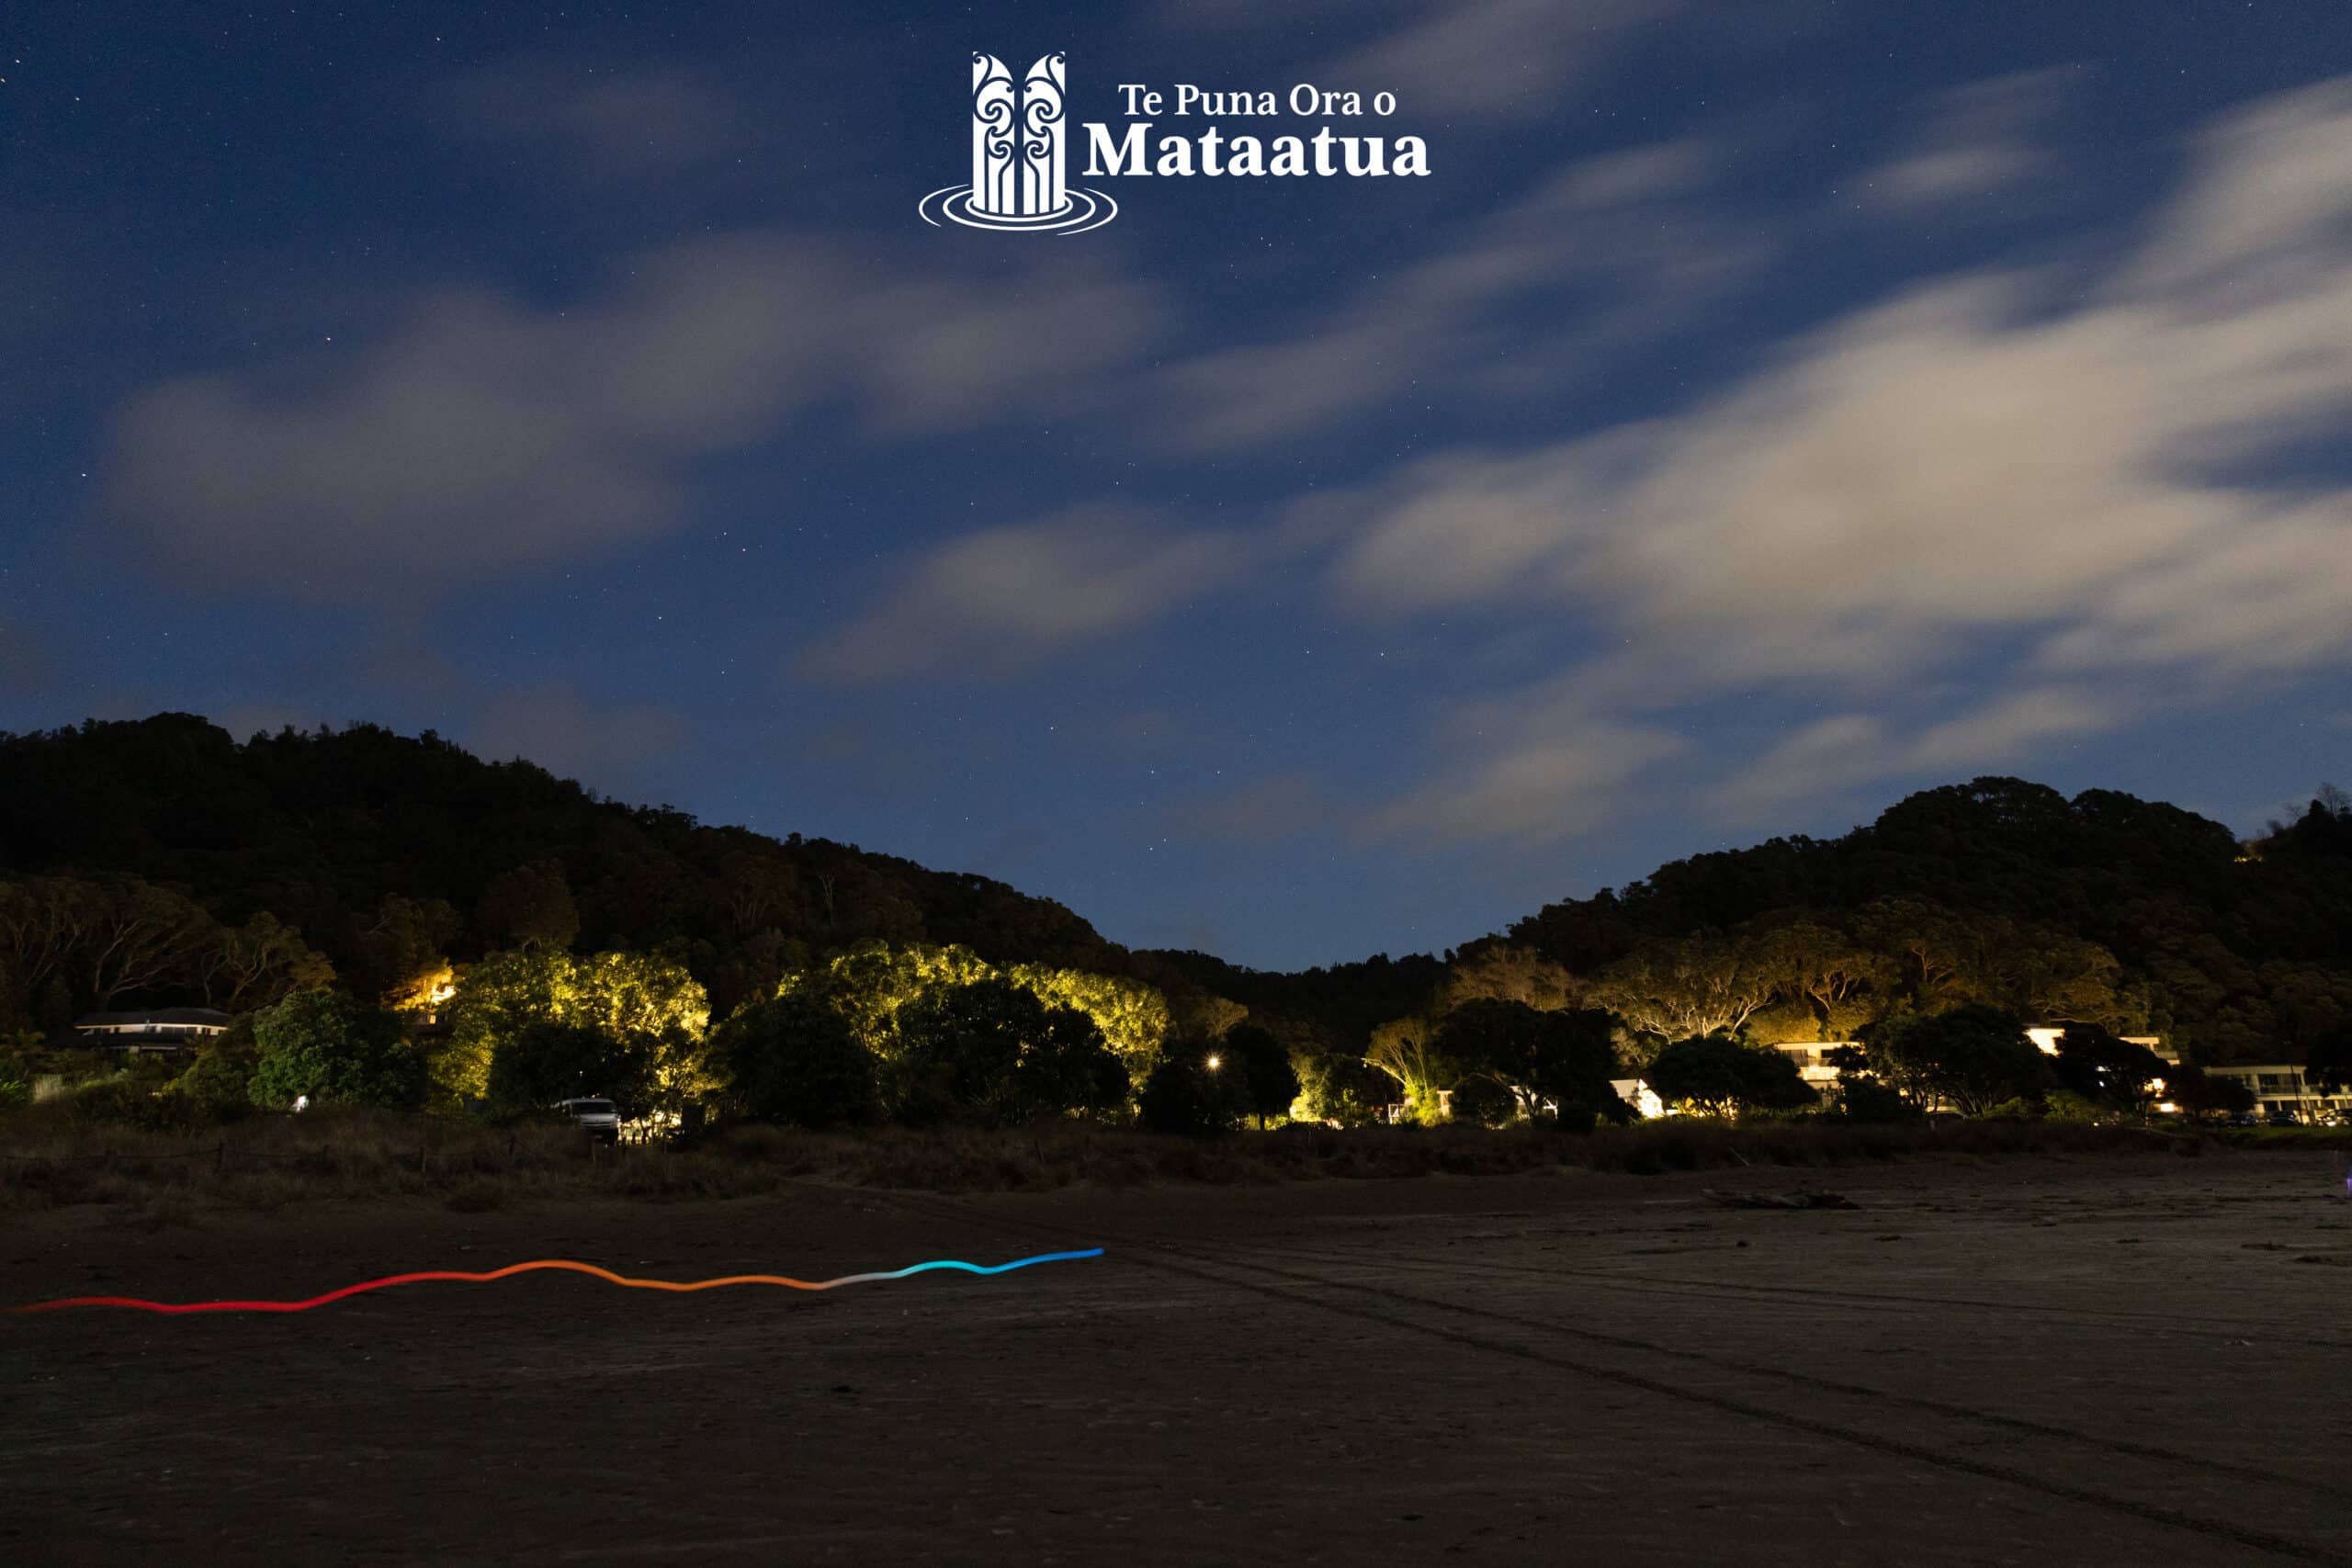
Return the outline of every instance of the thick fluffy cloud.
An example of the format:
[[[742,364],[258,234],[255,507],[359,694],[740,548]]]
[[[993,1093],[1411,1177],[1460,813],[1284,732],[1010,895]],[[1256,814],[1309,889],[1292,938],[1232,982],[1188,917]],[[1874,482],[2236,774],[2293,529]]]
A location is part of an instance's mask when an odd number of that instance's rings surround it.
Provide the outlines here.
[[[1577,614],[1609,650],[1571,672],[1584,701],[1611,721],[1742,689],[1870,702],[1798,734],[1722,796],[1736,803],[1772,793],[1771,782],[1961,769],[2116,725],[2157,688],[2187,700],[2313,669],[2352,647],[2352,496],[2340,473],[2300,474],[2279,451],[2339,425],[2352,407],[2352,83],[2337,82],[2256,106],[2206,137],[2188,184],[2108,284],[2075,303],[2055,303],[2039,277],[1995,273],[1937,281],[1864,310],[1793,346],[1782,363],[1685,415],[1512,454],[1461,452],[1423,461],[1352,500],[1363,525],[1334,567],[1334,592],[1361,613],[1400,616],[1498,606]],[[1451,830],[1521,835],[1574,830],[1581,805],[1545,815],[1473,787],[1454,811],[1418,810]],[[1481,777],[1539,773],[1558,761],[1558,742],[1541,735],[1498,748]],[[1942,701],[1905,705],[1905,689],[1933,680]],[[1951,692],[2012,692],[1974,711]]]

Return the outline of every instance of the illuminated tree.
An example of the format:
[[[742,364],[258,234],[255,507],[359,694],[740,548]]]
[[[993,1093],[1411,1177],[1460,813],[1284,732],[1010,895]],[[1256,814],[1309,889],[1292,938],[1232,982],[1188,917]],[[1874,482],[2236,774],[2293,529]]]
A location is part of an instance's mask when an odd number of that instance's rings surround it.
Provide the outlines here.
[[[295,994],[253,1017],[256,1059],[248,1091],[256,1105],[283,1110],[303,1096],[314,1104],[340,1103],[413,1110],[421,1102],[425,1086],[424,1061],[403,1041],[396,1019],[344,993],[310,990]]]
[[[709,1011],[705,989],[682,965],[658,955],[613,951],[583,957],[559,951],[499,953],[466,969],[448,1004],[449,1041],[435,1065],[436,1088],[446,1102],[485,1096],[497,1045],[534,1022],[558,1023],[594,1030],[645,1052],[651,1063],[652,1097],[662,1104],[673,1106],[712,1088],[701,1048]]]
[[[862,943],[832,957],[819,976],[788,977],[787,991],[812,983],[820,987],[849,1021],[856,1038],[885,1057],[896,1055],[898,1010],[933,988],[969,984],[997,977],[996,971],[966,947],[895,946],[879,941]]]
[[[1372,1066],[1362,1055],[1338,1049],[1313,1026],[1293,1024],[1286,1032],[1292,1063],[1301,1080],[1297,1109],[1309,1120],[1357,1125],[1384,1120],[1390,1107],[1401,1100],[1402,1091],[1394,1079]]]
[[[1894,960],[1856,942],[1838,930],[1809,920],[1799,920],[1758,932],[1753,937],[1755,964],[1770,980],[1774,995],[1806,1016],[1808,1028],[1798,1039],[1847,1040],[1884,1010],[1899,971]]]
[[[855,1037],[887,1059],[899,1054],[898,1016],[908,1004],[941,989],[1001,979],[1027,991],[1045,1007],[1072,1009],[1088,1015],[1134,1081],[1139,1081],[1155,1063],[1170,1028],[1170,1010],[1163,994],[1154,986],[1123,977],[1025,964],[1000,971],[963,946],[897,945],[870,941],[832,957],[819,974],[788,976],[784,987],[786,992],[812,986],[822,992],[850,1022]]]
[[[751,1006],[721,1024],[712,1036],[712,1057],[725,1081],[724,1100],[736,1114],[816,1129],[872,1122],[881,1114],[875,1055],[855,1039],[844,1016],[811,988]]]
[[[1434,1123],[1442,1118],[1442,1093],[1450,1090],[1462,1075],[1461,1067],[1437,1045],[1437,1027],[1428,1017],[1416,1015],[1382,1023],[1374,1030],[1364,1062],[1391,1079],[1400,1088],[1408,1113],[1423,1123]]]
[[[1685,937],[1666,939],[1647,943],[1605,971],[1590,989],[1589,1000],[1620,1016],[1637,1033],[1669,1040],[1736,1032],[1754,1012],[1772,1001],[1780,983],[1774,954],[1763,942],[1749,934],[1702,932]]]
[[[1540,1010],[1564,1010],[1582,987],[1565,967],[1530,948],[1490,937],[1464,945],[1452,959],[1439,1005],[1446,1011],[1476,1000],[1491,999],[1520,1003]]]
[[[1141,1081],[1156,1063],[1171,1027],[1170,1010],[1163,994],[1155,987],[1136,980],[1071,969],[1057,969],[1018,964],[1005,972],[1010,979],[1033,992],[1047,1006],[1075,1008],[1091,1018],[1135,1081]]]

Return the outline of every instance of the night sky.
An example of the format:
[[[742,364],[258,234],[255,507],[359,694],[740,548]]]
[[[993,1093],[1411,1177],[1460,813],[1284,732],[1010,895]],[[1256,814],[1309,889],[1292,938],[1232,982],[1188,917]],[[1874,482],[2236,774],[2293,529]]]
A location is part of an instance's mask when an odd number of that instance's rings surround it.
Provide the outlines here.
[[[2333,3],[1677,4],[1672,0],[1180,0],[1140,5],[91,6],[45,0],[0,14],[0,728],[195,710],[238,732],[368,719],[538,761],[609,794],[984,873],[1068,903],[1113,938],[1276,967],[1448,946],[1677,856],[1790,832],[1838,833],[1911,789],[1995,772],[2170,799],[2247,830],[2352,770],[2352,9]],[[1091,234],[1007,234],[924,224],[916,199],[967,176],[970,51],[1068,54],[1072,118],[1125,128],[1116,84],[1395,93],[1394,116],[1220,122],[1223,132],[1421,135],[1428,178],[1098,178],[1122,212]]]

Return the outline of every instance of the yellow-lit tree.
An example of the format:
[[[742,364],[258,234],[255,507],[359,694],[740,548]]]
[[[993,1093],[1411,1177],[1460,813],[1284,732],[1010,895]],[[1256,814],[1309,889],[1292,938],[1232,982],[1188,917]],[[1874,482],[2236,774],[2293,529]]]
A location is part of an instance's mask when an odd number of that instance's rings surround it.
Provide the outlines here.
[[[1428,1016],[1416,1014],[1378,1025],[1373,1031],[1364,1062],[1400,1085],[1409,1114],[1421,1123],[1433,1123],[1442,1119],[1442,1093],[1452,1089],[1458,1075],[1454,1065],[1437,1048],[1438,1023]]]
[[[1140,981],[1084,971],[1020,964],[1000,971],[967,948],[869,942],[835,955],[819,970],[788,976],[778,992],[783,996],[811,986],[822,991],[849,1022],[855,1036],[881,1057],[889,1058],[898,1052],[896,1020],[901,1008],[946,988],[1001,979],[1027,991],[1048,1008],[1068,1007],[1090,1017],[1136,1083],[1141,1083],[1159,1060],[1171,1026],[1169,1004],[1158,987]]]
[[[683,966],[658,955],[616,951],[583,956],[558,951],[497,953],[464,971],[448,1003],[450,1038],[434,1065],[436,1099],[447,1106],[481,1097],[487,1091],[491,1061],[499,1043],[532,1022],[546,1022],[593,1028],[616,1040],[645,1042],[653,1055],[656,1099],[671,1104],[711,1088],[702,1046],[709,1020],[705,989]]]

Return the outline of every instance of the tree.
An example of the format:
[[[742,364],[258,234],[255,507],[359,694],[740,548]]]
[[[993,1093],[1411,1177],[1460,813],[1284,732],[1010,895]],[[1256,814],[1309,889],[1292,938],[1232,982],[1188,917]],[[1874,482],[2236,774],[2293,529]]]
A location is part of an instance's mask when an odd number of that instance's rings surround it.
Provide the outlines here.
[[[643,1033],[624,1037],[589,1024],[537,1020],[499,1040],[492,1055],[484,1098],[492,1113],[507,1117],[545,1108],[565,1099],[591,1097],[611,1099],[624,1114],[641,1113],[653,1095],[655,1043]]]
[[[170,1086],[170,1093],[179,1097],[207,1122],[227,1122],[251,1114],[255,1108],[252,1086],[258,1059],[249,1020],[241,1020],[232,1030],[201,1047],[189,1066]]]
[[[743,1009],[713,1032],[712,1055],[725,1081],[724,1100],[739,1115],[815,1129],[868,1123],[881,1115],[876,1055],[856,1039],[843,1016],[813,989],[804,989]]]
[[[253,1017],[253,1032],[257,1054],[249,1093],[258,1106],[284,1109],[303,1096],[315,1104],[352,1104],[413,1110],[421,1103],[424,1087],[424,1061],[402,1039],[396,1019],[342,992],[308,991],[295,994]]]
[[[1156,1064],[1171,1028],[1171,1011],[1160,988],[1138,980],[1074,969],[1017,964],[1005,971],[1006,977],[1034,993],[1046,1006],[1076,1009],[1089,1016],[1135,1081],[1142,1080]]]
[[[1127,1086],[1124,1069],[1090,1018],[1074,1009],[1046,1007],[1033,993],[1005,979],[986,979],[933,989],[897,1010],[897,1051],[886,1078],[886,1094],[895,1116],[910,1122],[956,1120],[996,1125],[1075,1111],[1105,1111],[1125,1101]]]
[[[413,989],[419,978],[451,969],[446,952],[464,925],[456,908],[444,898],[413,899],[388,892],[379,900],[372,920],[360,931],[355,943],[358,960],[351,981],[358,993],[385,998],[395,992]]]
[[[788,978],[786,987],[817,985],[848,1021],[857,1039],[886,1058],[895,1055],[899,1048],[895,1019],[901,1009],[935,989],[1000,977],[994,968],[964,946],[896,946],[877,941],[862,942],[836,954],[816,974]]]
[[[1039,1005],[1043,1028],[1028,1041],[1015,1069],[1015,1081],[1035,1112],[1102,1115],[1122,1110],[1128,1102],[1131,1082],[1125,1064],[1111,1049],[1100,1027],[1089,1013],[1075,1008]]]
[[[1448,1116],[1453,1122],[1489,1128],[1498,1127],[1511,1121],[1521,1109],[1521,1103],[1511,1090],[1495,1078],[1484,1074],[1474,1074],[1458,1080],[1448,1099]]]
[[[1400,1092],[1394,1080],[1367,1063],[1361,1055],[1338,1049],[1311,1023],[1293,1023],[1291,1027],[1290,1058],[1302,1081],[1298,1099],[1306,1119],[1354,1126],[1383,1120],[1389,1107],[1397,1102]]]
[[[20,1107],[30,1101],[33,1079],[30,1063],[20,1054],[8,1050],[0,1050],[0,1110]]]
[[[1643,945],[1604,972],[1590,990],[1589,1000],[1620,1016],[1637,1032],[1667,1040],[1736,1032],[1753,1013],[1773,1000],[1779,982],[1773,955],[1753,933],[1701,931],[1688,936],[1659,940]]]
[[[1504,1087],[1531,1119],[1549,1117],[1570,1128],[1588,1131],[1598,1115],[1622,1116],[1623,1101],[1611,1083],[1616,1073],[1614,1043],[1615,1021],[1602,1010],[1544,1011],[1514,1000],[1480,998],[1460,1005],[1440,1026],[1437,1047],[1442,1056]]]
[[[0,953],[28,1001],[66,976],[99,891],[91,885],[64,877],[39,877],[0,882]]]
[[[2309,1088],[2325,1094],[2352,1087],[2352,1024],[2340,1025],[2312,1040],[2306,1049],[2304,1077]]]
[[[266,910],[251,916],[243,926],[218,928],[212,943],[198,961],[198,978],[208,1003],[232,1012],[257,1010],[273,1004],[293,991],[327,988],[336,978],[333,964],[303,942],[300,930],[284,924]]]
[[[1796,1109],[1815,1103],[1817,1096],[1803,1080],[1794,1062],[1782,1051],[1748,1047],[1724,1035],[1690,1037],[1661,1048],[1644,1074],[1650,1089],[1667,1103],[1686,1106],[1702,1114],[1727,1117],[1747,1111]]]
[[[775,845],[738,829],[723,829],[718,831],[733,840],[740,835],[741,846],[726,852],[720,862],[719,895],[734,934],[741,940],[776,927],[800,901],[799,879],[790,862],[775,852]]]
[[[1465,945],[1451,957],[1449,971],[1440,998],[1440,1007],[1447,1011],[1476,999],[1496,999],[1520,1002],[1542,1010],[1564,1010],[1581,987],[1564,966],[1530,948],[1490,937]]]
[[[489,942],[524,951],[568,948],[580,933],[580,915],[561,863],[548,862],[514,867],[490,880],[476,908],[476,923]]]
[[[1210,1051],[1197,1043],[1173,1043],[1144,1084],[1139,1099],[1140,1118],[1148,1129],[1163,1134],[1201,1136],[1232,1133],[1251,1109],[1247,1089],[1240,1076],[1228,1071],[1220,1056],[1216,1067],[1209,1065]]]
[[[1881,1124],[1917,1122],[1922,1116],[1920,1110],[1894,1088],[1871,1074],[1841,1075],[1836,1087],[1835,1112],[1850,1122]]]
[[[76,953],[85,991],[103,1010],[125,994],[163,989],[185,983],[198,954],[213,942],[217,927],[209,915],[182,893],[133,878],[103,885],[90,885],[75,898]]]
[[[1802,919],[1762,932],[1757,939],[1757,965],[1771,978],[1774,994],[1804,1012],[1810,1026],[1807,1033],[1791,1036],[1798,1040],[1848,1039],[1883,1009],[1896,975],[1896,965],[1883,954],[1871,951],[1838,930],[1810,920]]]
[[[2198,1065],[2183,1062],[2173,1066],[2167,1075],[2165,1092],[2169,1100],[2192,1120],[2251,1112],[2257,1101],[2252,1087],[2241,1077],[2211,1075]]]
[[[1372,1031],[1371,1044],[1363,1058],[1367,1065],[1391,1078],[1400,1089],[1405,1105],[1417,1121],[1430,1124],[1441,1119],[1442,1094],[1450,1090],[1462,1076],[1462,1068],[1437,1045],[1437,1027],[1426,1015],[1413,1015],[1379,1025]]]
[[[1970,1003],[1930,1017],[1905,1014],[1887,1020],[1864,1033],[1872,1066],[1924,1103],[1940,1098],[1966,1115],[1977,1115],[2013,1100],[2034,1100],[2054,1084],[2047,1060],[2026,1035],[2017,1015],[1986,1004]]]
[[[1289,1052],[1272,1033],[1260,1027],[1241,1023],[1227,1031],[1219,1043],[1220,1070],[1238,1075],[1249,1105],[1262,1130],[1269,1115],[1286,1115],[1301,1092],[1301,1080],[1291,1061]]]
[[[2075,1022],[2065,1025],[2057,1041],[2052,1070],[2060,1087],[2101,1105],[2144,1115],[2159,1084],[2165,1082],[2171,1067],[2147,1047],[2122,1040],[2098,1024]]]
[[[490,1071],[500,1043],[536,1021],[591,1028],[648,1054],[652,1065],[651,1097],[662,1105],[678,1105],[710,1088],[701,1045],[708,1019],[708,999],[701,985],[680,964],[662,955],[611,951],[583,957],[556,950],[497,953],[471,966],[459,977],[446,1011],[451,1028],[447,1043],[435,1064],[436,1088],[446,1100],[459,1101],[487,1094]]]

